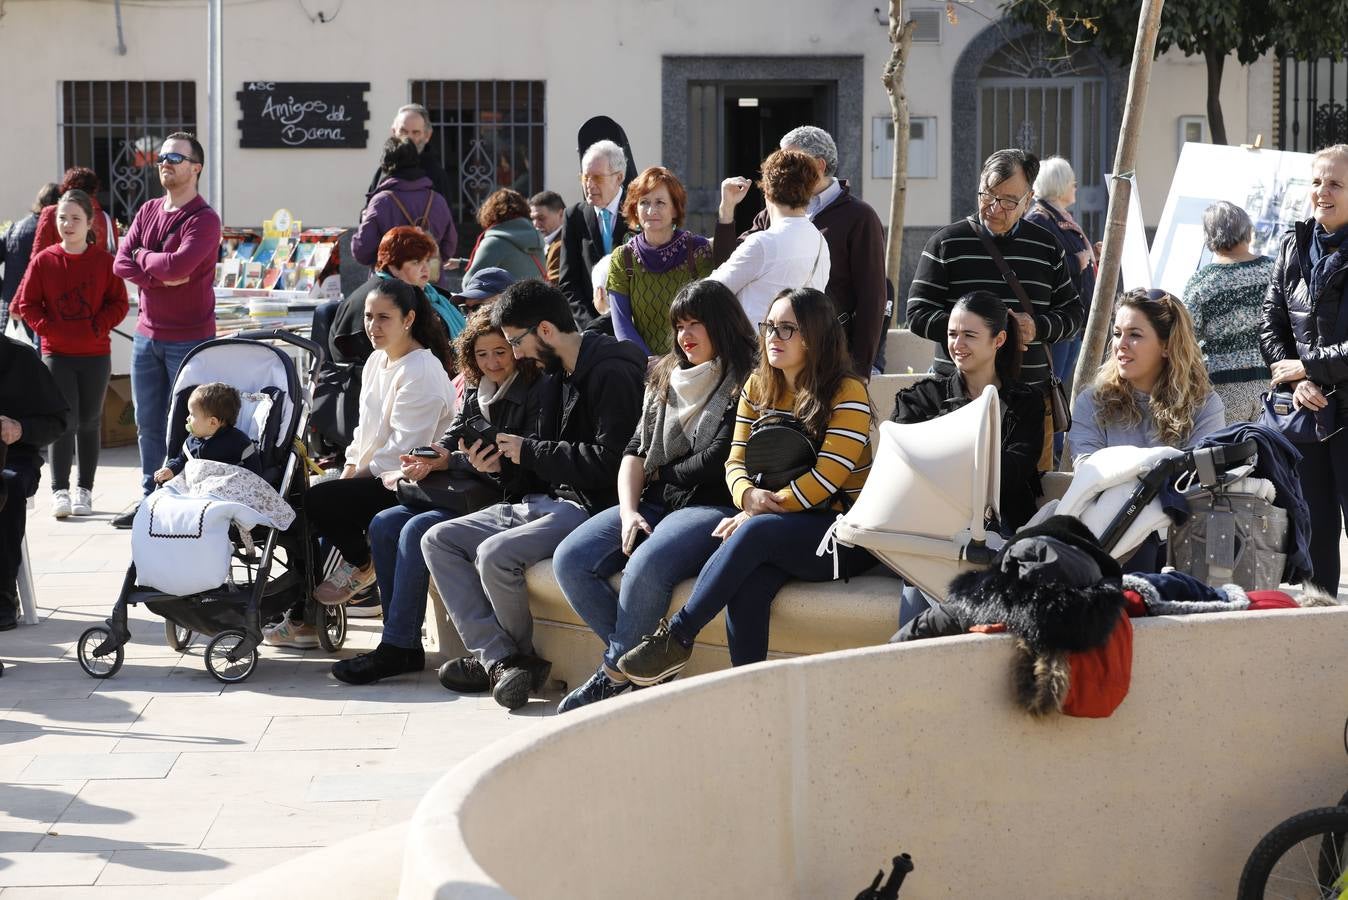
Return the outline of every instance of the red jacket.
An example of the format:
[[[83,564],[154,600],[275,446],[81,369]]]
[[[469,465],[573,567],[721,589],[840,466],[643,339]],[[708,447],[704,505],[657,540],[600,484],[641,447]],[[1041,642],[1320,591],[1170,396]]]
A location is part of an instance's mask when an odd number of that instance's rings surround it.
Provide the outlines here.
[[[69,253],[58,243],[34,256],[11,306],[11,313],[20,317],[41,337],[42,351],[45,355],[96,356],[110,354],[109,332],[125,317],[129,305],[125,284],[112,270],[113,256],[96,244],[77,256]]]
[[[61,237],[57,228],[55,219],[58,203],[44,208],[40,214],[30,258],[34,257],[43,250],[50,246],[61,243]],[[96,198],[91,197],[93,209],[93,217],[91,225],[96,239],[95,244],[114,254],[119,239],[114,226],[110,239],[108,225],[111,220],[103,211]]]

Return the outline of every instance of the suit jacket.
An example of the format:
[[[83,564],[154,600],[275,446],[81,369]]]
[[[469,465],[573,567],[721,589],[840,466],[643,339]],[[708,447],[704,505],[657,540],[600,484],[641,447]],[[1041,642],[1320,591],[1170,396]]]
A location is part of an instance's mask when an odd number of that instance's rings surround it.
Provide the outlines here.
[[[593,286],[591,280],[591,272],[595,264],[605,255],[598,217],[593,207],[584,200],[567,209],[560,240],[559,287],[568,298],[578,329],[585,330],[599,315],[593,305]],[[615,249],[627,239],[630,230],[620,213],[614,222],[612,244]]]
[[[549,281],[555,285],[560,281],[560,264],[562,241],[560,236],[547,246],[545,253],[546,270]]]

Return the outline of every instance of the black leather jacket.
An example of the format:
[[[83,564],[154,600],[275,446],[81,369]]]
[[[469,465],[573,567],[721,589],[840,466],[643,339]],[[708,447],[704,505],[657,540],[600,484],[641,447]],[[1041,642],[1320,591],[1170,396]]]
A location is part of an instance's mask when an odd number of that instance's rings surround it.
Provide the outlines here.
[[[1300,359],[1310,379],[1323,388],[1348,383],[1348,340],[1325,342],[1321,336],[1334,335],[1348,275],[1348,244],[1336,252],[1330,264],[1331,273],[1317,296],[1312,297],[1308,279],[1309,249],[1314,221],[1296,223],[1295,231],[1285,236],[1278,254],[1271,283],[1263,306],[1260,345],[1264,361],[1269,364],[1283,360]],[[1338,392],[1340,412],[1348,406],[1348,392]]]

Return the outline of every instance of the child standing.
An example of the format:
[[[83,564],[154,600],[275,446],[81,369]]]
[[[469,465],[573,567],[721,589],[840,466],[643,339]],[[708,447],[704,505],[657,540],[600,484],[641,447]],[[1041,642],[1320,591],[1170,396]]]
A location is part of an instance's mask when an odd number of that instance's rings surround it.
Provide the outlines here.
[[[61,241],[34,256],[13,303],[12,312],[23,319],[41,338],[42,354],[71,411],[65,432],[51,445],[53,498],[52,511],[56,518],[93,513],[91,495],[99,456],[101,419],[111,367],[110,331],[127,315],[128,298],[124,282],[112,273],[113,257],[97,242],[93,228],[94,205],[87,192],[70,189],[57,201],[56,222]],[[78,482],[72,496],[69,474],[77,454],[79,463]]]
[[[154,482],[160,485],[181,473],[188,459],[209,460],[237,465],[255,473],[259,473],[260,463],[256,447],[246,434],[235,426],[241,407],[241,399],[238,391],[228,384],[215,382],[197,386],[188,398],[189,416],[187,422],[189,434],[178,454],[153,474]]]

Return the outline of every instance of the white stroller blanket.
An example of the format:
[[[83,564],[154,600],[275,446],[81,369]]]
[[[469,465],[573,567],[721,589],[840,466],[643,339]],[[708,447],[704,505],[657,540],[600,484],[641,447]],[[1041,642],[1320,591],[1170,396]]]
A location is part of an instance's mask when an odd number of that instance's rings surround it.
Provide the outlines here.
[[[228,529],[236,522],[244,533],[260,524],[283,529],[292,523],[296,514],[262,478],[237,466],[206,460],[190,460],[182,473],[142,502],[136,514],[132,531],[132,555],[137,571],[137,584],[180,597],[216,588],[227,582],[233,546]]]

